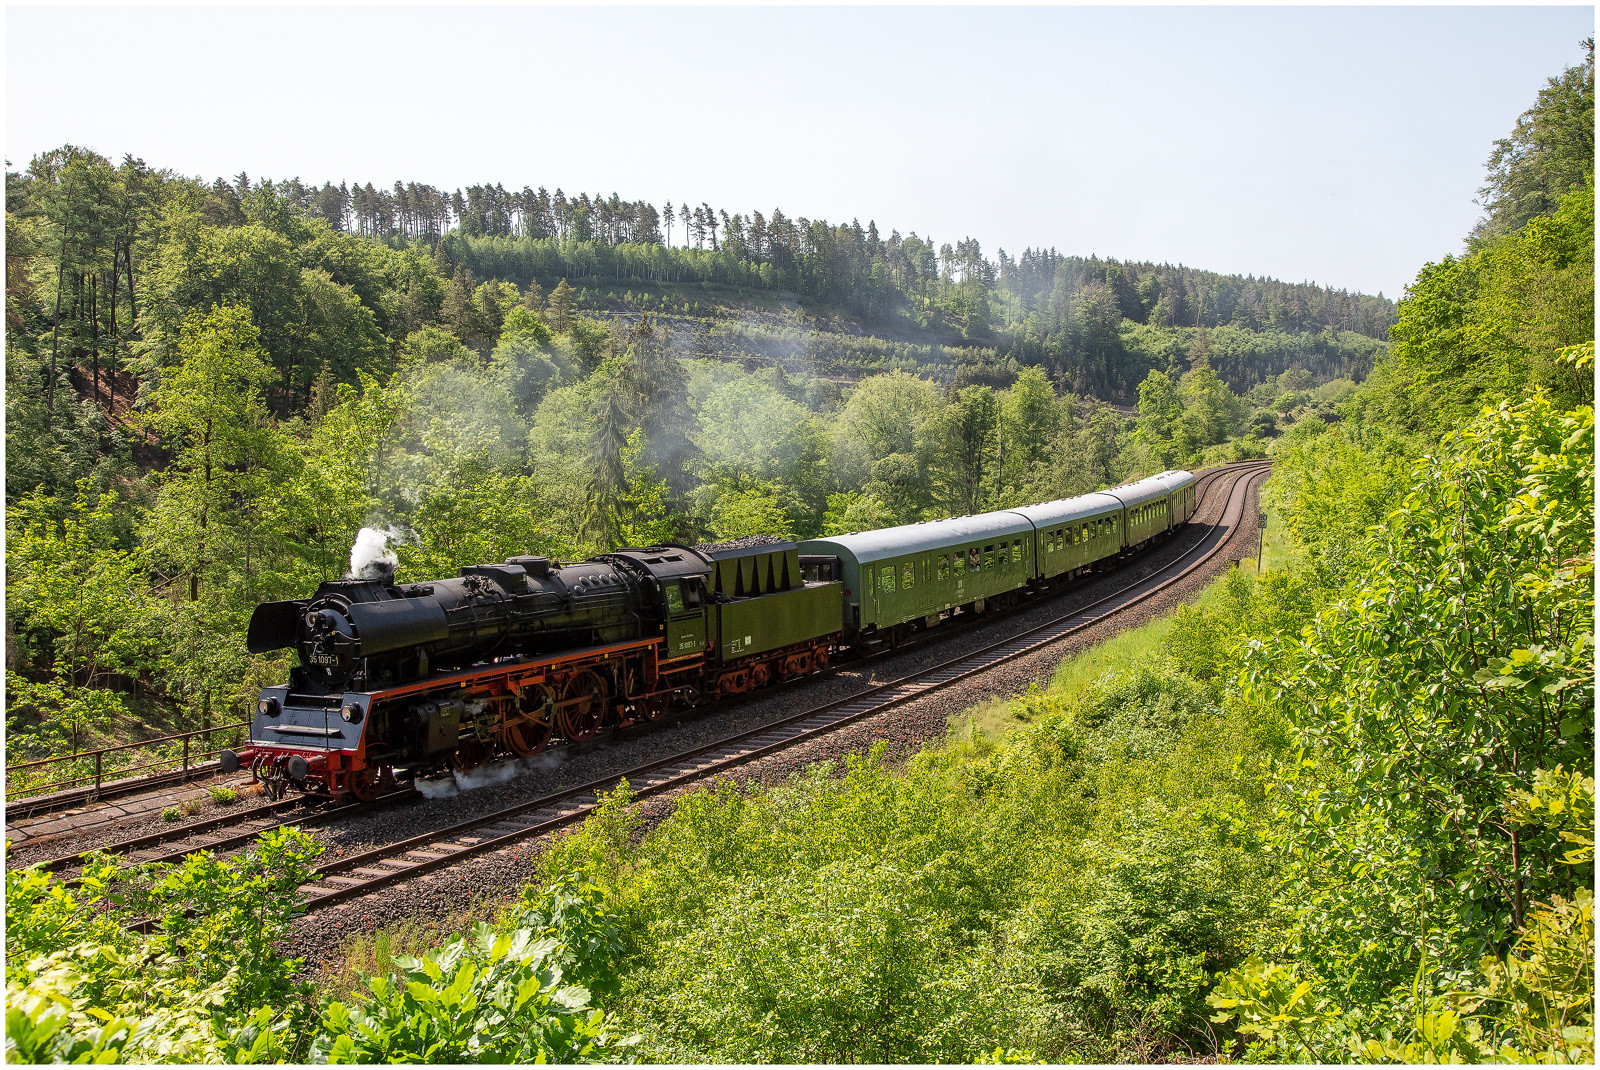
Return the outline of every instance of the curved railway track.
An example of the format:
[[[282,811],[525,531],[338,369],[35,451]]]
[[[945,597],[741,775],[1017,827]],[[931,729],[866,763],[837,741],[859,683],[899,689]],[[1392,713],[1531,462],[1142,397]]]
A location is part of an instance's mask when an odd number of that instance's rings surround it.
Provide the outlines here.
[[[1227,540],[1218,536],[1238,526],[1250,488],[1271,469],[1266,463],[1233,466],[1211,474],[1225,482],[1225,503],[1218,518],[1179,557],[1138,580],[1059,617],[930,668],[868,688],[860,692],[701,747],[660,759],[539,799],[334,860],[320,867],[319,879],[300,887],[306,910],[316,910],[579,821],[599,807],[602,797],[626,779],[635,799],[663,794],[905,703],[1074,634],[1177,583],[1222,552]]]
[[[326,906],[580,820],[598,805],[599,797],[627,778],[637,798],[664,793],[905,703],[1083,630],[1183,579],[1220,552],[1224,539],[1205,551],[1212,538],[1237,526],[1243,507],[1245,487],[1270,469],[1265,462],[1247,462],[1211,470],[1200,477],[1199,498],[1209,505],[1211,484],[1224,479],[1227,492],[1218,516],[1178,557],[1147,575],[1073,611],[950,660],[753,729],[557,793],[329,862],[319,869],[322,880],[302,887],[309,908]],[[244,846],[265,832],[288,826],[323,825],[382,806],[421,798],[410,788],[389,793],[376,803],[325,804],[308,812],[307,799],[292,798],[164,829],[96,848],[142,863],[174,862],[197,850],[224,851]],[[72,881],[87,850],[35,863]],[[776,688],[690,711],[673,720],[760,699]],[[901,651],[962,632],[983,617],[900,646]],[[835,667],[831,672],[891,654],[888,649]],[[817,674],[786,684],[785,688],[816,680]]]

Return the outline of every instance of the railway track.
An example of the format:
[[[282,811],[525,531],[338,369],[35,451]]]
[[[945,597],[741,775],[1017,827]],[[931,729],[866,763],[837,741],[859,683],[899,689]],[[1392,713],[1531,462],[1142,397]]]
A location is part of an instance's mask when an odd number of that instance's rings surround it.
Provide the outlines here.
[[[39,797],[23,797],[6,802],[7,818],[27,817],[64,811],[92,802],[136,795],[166,787],[210,779],[220,772],[219,764],[215,760],[195,765],[186,770],[179,770],[106,783],[97,789],[93,786],[76,788]]]
[[[1239,465],[1208,474],[1224,482],[1226,496],[1219,517],[1176,559],[1134,582],[1059,617],[943,663],[754,729],[544,797],[332,861],[319,868],[319,879],[300,887],[307,911],[323,908],[580,821],[600,806],[602,797],[626,779],[635,799],[663,794],[911,701],[1074,634],[1177,583],[1220,553],[1227,540],[1215,537],[1238,526],[1250,487],[1269,471],[1267,463]]]
[[[1218,518],[1177,558],[1148,575],[1067,614],[928,669],[881,684],[750,731],[555,794],[333,861],[319,869],[324,880],[302,888],[310,906],[328,905],[485,851],[580,820],[598,805],[598,797],[626,777],[639,797],[654,795],[791,746],[904,703],[1084,629],[1182,579],[1218,552],[1194,556],[1219,530],[1238,524],[1226,498]],[[323,825],[382,806],[421,798],[413,789],[395,790],[374,803],[316,804],[301,798],[290,798],[157,831],[97,848],[142,863],[174,862],[197,850],[224,851],[244,846],[263,833],[284,827]],[[1218,468],[1199,477],[1200,500],[1207,503],[1210,485],[1227,479],[1231,498],[1254,477],[1269,470],[1263,462]],[[72,881],[86,851],[35,863]],[[977,622],[967,622],[900,646],[901,651],[958,634]],[[675,720],[758,699],[774,689],[688,712]],[[834,671],[893,653],[887,650],[834,667]],[[819,678],[814,675],[785,686],[795,686]],[[586,750],[605,741],[601,740],[582,746]]]
[[[203,850],[222,851],[246,845],[265,832],[289,826],[305,827],[325,824],[379,807],[421,797],[408,788],[391,792],[369,803],[354,802],[337,805],[318,804],[303,798],[289,798],[128,839],[98,849],[141,864],[175,862],[193,852]],[[63,881],[70,883],[78,878],[83,858],[90,852],[77,852],[33,863],[46,871],[62,874]],[[292,816],[278,818],[285,811]]]

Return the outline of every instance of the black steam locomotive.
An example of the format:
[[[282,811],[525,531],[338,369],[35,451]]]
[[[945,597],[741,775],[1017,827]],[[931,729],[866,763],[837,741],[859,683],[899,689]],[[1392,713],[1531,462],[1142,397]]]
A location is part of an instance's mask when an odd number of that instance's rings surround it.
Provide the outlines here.
[[[317,793],[373,799],[395,774],[473,768],[500,752],[531,756],[558,734],[576,742],[590,739],[605,725],[659,719],[673,704],[686,705],[825,667],[840,625],[839,583],[805,581],[794,542],[756,540],[751,544],[623,550],[563,568],[540,556],[464,568],[459,577],[398,586],[388,565],[374,578],[324,582],[310,599],[262,604],[251,617],[246,646],[255,653],[293,647],[300,657],[286,685],[263,690],[246,750],[222,756],[225,769],[247,765],[275,796],[292,786]]]

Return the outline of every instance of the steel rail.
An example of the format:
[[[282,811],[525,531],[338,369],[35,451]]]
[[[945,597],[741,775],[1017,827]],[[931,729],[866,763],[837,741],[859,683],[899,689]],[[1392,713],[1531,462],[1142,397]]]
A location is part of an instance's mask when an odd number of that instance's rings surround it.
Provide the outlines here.
[[[1238,528],[1251,485],[1271,470],[1268,463],[1246,463],[1207,474],[1219,479],[1231,475],[1217,518],[1179,557],[1136,581],[1057,618],[936,665],[748,731],[547,796],[342,858],[320,867],[318,880],[300,887],[307,911],[328,906],[580,820],[599,807],[602,794],[628,780],[635,799],[654,796],[809,740],[933,692],[1075,634],[1172,586],[1217,556],[1230,540],[1221,539],[1207,552],[1166,578],[1223,530]],[[1092,611],[1115,602],[1103,612]]]

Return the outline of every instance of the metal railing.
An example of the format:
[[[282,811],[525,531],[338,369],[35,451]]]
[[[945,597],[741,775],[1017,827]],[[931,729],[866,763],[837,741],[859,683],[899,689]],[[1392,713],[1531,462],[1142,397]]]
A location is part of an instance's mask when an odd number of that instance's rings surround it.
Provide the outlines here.
[[[91,784],[96,795],[108,778],[127,779],[144,772],[150,778],[169,772],[182,772],[186,777],[192,767],[215,757],[230,746],[243,741],[251,722],[244,720],[203,729],[153,738],[132,743],[17,763],[7,763],[7,801],[43,795]],[[167,753],[150,761],[126,765],[118,764],[118,758],[151,749],[165,749]],[[55,780],[42,777],[47,767],[65,767],[70,774]],[[221,732],[231,737],[214,746],[195,743],[201,737],[215,736]]]

